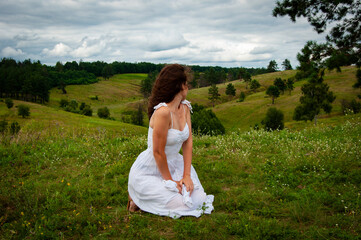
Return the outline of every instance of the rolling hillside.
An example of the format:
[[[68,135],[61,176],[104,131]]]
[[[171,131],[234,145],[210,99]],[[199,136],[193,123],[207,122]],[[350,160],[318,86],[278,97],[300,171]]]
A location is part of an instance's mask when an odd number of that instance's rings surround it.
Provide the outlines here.
[[[140,86],[141,80],[145,78],[147,74],[120,74],[112,77],[108,80],[101,80],[97,83],[88,85],[71,85],[66,87],[67,94],[62,94],[61,90],[55,88],[51,90],[49,103],[45,105],[41,105],[33,103],[25,103],[31,106],[31,115],[30,119],[38,124],[53,125],[61,125],[101,127],[121,132],[123,128],[135,133],[146,133],[146,127],[138,127],[133,125],[122,123],[120,118],[129,110],[134,110],[139,103],[145,107],[143,97],[140,91]],[[299,99],[301,95],[301,86],[307,81],[305,80],[295,83],[295,87],[290,96],[288,92],[276,99],[274,105],[271,104],[271,99],[264,93],[268,86],[273,84],[274,79],[278,77],[286,79],[295,75],[296,70],[291,70],[254,76],[253,79],[257,79],[262,86],[254,93],[247,89],[245,83],[239,80],[232,81],[237,91],[236,97],[231,98],[225,94],[225,90],[228,83],[216,85],[218,86],[221,98],[212,109],[224,125],[228,133],[234,130],[238,129],[242,131],[247,130],[256,123],[260,123],[269,107],[275,107],[282,110],[285,116],[285,127],[300,129],[313,124],[302,122],[296,122],[292,120],[294,108],[299,104]],[[344,67],[340,73],[335,71],[327,72],[324,79],[336,96],[331,114],[321,114],[320,121],[329,122],[337,122],[338,116],[341,115],[341,107],[340,103],[342,99],[346,99],[350,100],[356,98],[360,91],[351,87],[356,81],[355,75],[356,67]],[[83,102],[92,106],[93,112],[93,117],[87,117],[77,114],[66,112],[59,107],[59,102],[61,99],[76,100],[80,103]],[[198,103],[211,108],[211,103],[208,99],[208,91],[209,87],[190,89],[187,99],[193,104]],[[9,112],[4,104],[0,104],[0,115],[6,115],[7,120],[16,119],[30,126],[34,125],[33,124],[16,116],[16,108]],[[110,109],[111,116],[117,121],[105,120],[97,117],[97,109],[106,106]],[[244,102],[237,102],[238,98],[241,91],[246,92],[246,98]],[[149,123],[145,113],[144,120],[145,126]],[[22,101],[15,101],[15,105],[20,104]],[[98,95],[98,100],[91,99]]]
[[[220,102],[212,109],[228,131],[238,129],[247,130],[256,123],[260,123],[269,107],[275,107],[282,110],[285,116],[285,126],[290,128],[301,125],[308,125],[311,123],[304,124],[304,122],[296,122],[292,120],[294,108],[299,104],[299,99],[301,95],[301,86],[306,83],[306,79],[295,83],[295,87],[290,96],[288,92],[276,99],[274,105],[271,104],[271,99],[264,93],[268,86],[272,85],[275,78],[280,77],[286,79],[295,75],[296,71],[293,70],[260,75],[253,77],[261,83],[261,88],[255,93],[248,92],[244,102],[237,102],[240,91],[247,91],[244,83],[238,80],[232,82],[235,86],[237,90],[236,97],[231,100],[227,100],[228,98],[225,94],[226,84],[220,84],[218,85],[221,96]],[[360,91],[351,87],[356,81],[355,75],[356,71],[356,67],[344,67],[340,73],[334,71],[330,72],[326,72],[324,79],[336,96],[336,99],[332,105],[333,107],[331,114],[321,114],[320,118],[331,118],[335,116],[341,115],[341,107],[340,103],[342,99],[346,99],[350,100],[356,98]],[[211,105],[208,99],[208,88],[195,89],[190,91],[188,99],[193,103],[198,103]]]

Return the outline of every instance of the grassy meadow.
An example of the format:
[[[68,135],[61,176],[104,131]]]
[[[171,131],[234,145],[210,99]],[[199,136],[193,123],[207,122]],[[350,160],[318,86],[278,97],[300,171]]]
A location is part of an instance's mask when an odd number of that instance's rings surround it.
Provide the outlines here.
[[[292,77],[296,74],[296,69],[253,76],[253,79],[257,79],[260,82],[261,86],[256,92],[252,92],[243,81],[237,80],[231,82],[236,87],[236,97],[230,97],[225,94],[227,83],[217,84],[221,98],[216,104],[214,109],[208,97],[208,87],[191,89],[188,94],[187,99],[194,103],[202,104],[212,109],[221,121],[228,133],[237,130],[247,131],[249,127],[261,122],[265,115],[269,107],[275,107],[283,111],[285,118],[285,128],[291,128],[301,129],[311,124],[292,121],[293,111],[298,104],[301,96],[301,87],[307,80],[299,81],[294,84],[295,88],[290,95],[287,91],[275,100],[275,104],[271,104],[271,99],[265,93],[268,86],[272,85],[275,78],[279,77],[285,79]],[[118,74],[107,80],[100,79],[98,83],[87,85],[71,85],[66,87],[67,94],[62,94],[62,90],[54,88],[50,91],[50,101],[46,106],[62,111],[58,104],[61,99],[73,100],[74,98],[79,103],[84,102],[90,105],[93,110],[92,122],[100,120],[96,115],[98,108],[106,106],[109,108],[111,117],[120,122],[123,116],[128,115],[127,111],[131,110],[135,111],[138,104],[142,105],[144,110],[146,110],[146,104],[140,91],[140,84],[142,79],[146,78],[147,74]],[[336,100],[332,104],[333,108],[330,114],[321,113],[320,118],[328,118],[331,122],[334,116],[337,122],[338,116],[342,115],[341,110],[341,100],[344,99],[350,100],[356,98],[359,93],[359,89],[353,89],[352,86],[356,81],[356,67],[348,66],[350,67],[342,67],[342,71],[339,73],[335,71],[326,71],[324,79],[336,96]],[[246,97],[244,102],[238,102],[239,95],[241,91],[246,92]],[[145,127],[148,123],[148,119],[145,113],[144,120]],[[98,96],[98,100],[90,99],[95,96]],[[5,108],[0,106],[0,113]]]
[[[272,100],[265,96],[265,90],[276,77],[288,78],[295,75],[296,71],[287,71],[255,76],[262,86],[256,93],[247,92],[246,100],[241,103],[224,96],[226,84],[218,84],[222,97],[213,110],[225,126],[228,134],[221,136],[194,136],[193,158],[192,163],[206,192],[215,196],[214,211],[199,218],[185,217],[176,220],[166,217],[161,217],[144,212],[130,213],[126,211],[128,174],[131,166],[139,154],[147,148],[147,128],[119,122],[123,112],[144,101],[139,91],[141,81],[147,74],[128,74],[116,75],[108,80],[102,80],[95,84],[78,86],[67,86],[68,95],[63,95],[59,89],[52,89],[49,103],[45,105],[26,102],[30,107],[31,117],[25,118],[18,117],[16,106],[25,102],[14,100],[15,108],[7,109],[4,102],[0,102],[0,120],[18,121],[22,129],[18,134],[0,133],[0,239],[205,239],[301,239],[361,239],[361,114],[340,115],[340,99],[354,99],[359,92],[351,87],[355,80],[355,67],[344,67],[341,73],[331,72],[326,74],[325,81],[337,97],[330,115],[322,114],[316,126],[309,122],[292,122],[293,111],[301,95],[300,88],[304,82],[297,82],[291,96],[287,92],[275,101],[275,106],[285,112],[285,130],[271,132],[253,130],[250,126],[262,120]],[[64,111],[58,106],[61,98],[92,104],[93,118]],[[208,97],[208,88],[190,89],[188,98],[191,102],[211,106]],[[96,108],[107,106],[116,120],[101,119],[96,116]],[[233,81],[239,97],[239,91],[246,91],[244,82]],[[90,100],[96,94],[99,100]]]
[[[292,128],[299,125],[299,123],[292,120],[294,108],[299,104],[299,100],[302,95],[301,88],[308,80],[299,81],[294,84],[295,88],[290,94],[286,92],[278,98],[275,99],[275,104],[271,104],[272,102],[271,98],[264,93],[268,86],[272,85],[275,78],[280,77],[286,79],[295,75],[296,71],[292,70],[293,71],[287,71],[261,75],[254,77],[260,82],[261,86],[260,90],[255,93],[249,93],[244,102],[237,102],[237,98],[230,101],[224,102],[217,105],[212,109],[218,117],[227,130],[232,131],[237,129],[248,130],[248,128],[256,123],[260,123],[265,116],[266,112],[269,107],[275,107],[283,111],[285,119],[285,127]],[[334,92],[336,98],[332,105],[333,108],[330,114],[321,113],[320,118],[330,118],[341,115],[341,100],[344,99],[350,100],[356,98],[360,91],[357,89],[352,88],[352,86],[356,81],[356,67],[344,67],[340,73],[334,71],[325,73],[324,82],[330,86],[330,91]],[[235,86],[237,90],[237,97],[240,91],[246,91],[244,82],[235,81]],[[222,84],[224,87],[220,91],[223,96],[225,96],[225,89],[226,85]],[[200,95],[202,96],[206,99],[206,95]]]
[[[142,212],[130,214],[126,211],[127,195],[127,180],[130,167],[140,152],[146,149],[146,136],[125,136],[115,132],[82,128],[44,127],[41,132],[21,130],[18,135],[1,135],[0,154],[0,187],[0,239],[82,239],[86,238],[105,239],[113,238],[118,239],[204,239],[205,235],[210,239],[358,239],[361,232],[361,140],[361,114],[342,116],[341,123],[335,126],[323,124],[298,131],[287,130],[271,132],[250,130],[246,132],[235,131],[227,135],[215,137],[208,136],[194,137],[193,164],[207,193],[215,195],[214,212],[199,218],[185,217],[175,220]]]
[[[98,108],[106,106],[109,108],[111,116],[117,119],[120,119],[123,111],[131,110],[138,103],[143,104],[143,97],[140,91],[140,87],[141,81],[147,77],[147,74],[118,74],[105,81],[102,77],[98,83],[86,85],[72,85],[66,86],[67,94],[63,94],[61,89],[53,88],[50,92],[50,100],[48,106],[52,107],[59,108],[59,103],[61,99],[65,99],[70,100],[74,99],[78,101],[78,103],[84,102],[92,107],[95,117],[98,109]],[[98,96],[98,100],[91,100],[94,96]]]

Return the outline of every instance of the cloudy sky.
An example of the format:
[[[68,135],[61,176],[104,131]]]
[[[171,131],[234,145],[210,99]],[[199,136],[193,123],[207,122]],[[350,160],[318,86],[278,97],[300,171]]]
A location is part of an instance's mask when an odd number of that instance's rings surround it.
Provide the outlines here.
[[[293,24],[288,17],[272,17],[272,11],[276,2],[272,0],[210,0],[204,1],[188,0],[50,0],[0,0],[0,58],[9,57],[19,60],[29,59],[38,60],[46,64],[53,65],[58,61],[102,61],[111,62],[115,61],[138,62],[144,61],[156,63],[176,63],[196,65],[235,67],[266,67],[270,60],[276,60],[280,67],[284,58],[288,58],[293,66],[297,65],[296,55],[308,40],[323,41],[325,35],[318,35],[306,21],[302,19]]]

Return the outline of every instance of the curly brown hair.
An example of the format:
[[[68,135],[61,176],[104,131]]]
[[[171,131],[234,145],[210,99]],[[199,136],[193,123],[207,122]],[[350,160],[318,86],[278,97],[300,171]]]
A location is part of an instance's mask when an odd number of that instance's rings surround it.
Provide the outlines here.
[[[153,107],[162,102],[168,103],[172,101],[178,92],[179,93],[182,89],[182,85],[186,84],[189,77],[190,69],[189,67],[183,66],[179,64],[172,64],[170,65],[166,65],[160,72],[153,86],[151,95],[149,99],[148,106],[148,115],[149,119],[150,119],[154,111]]]

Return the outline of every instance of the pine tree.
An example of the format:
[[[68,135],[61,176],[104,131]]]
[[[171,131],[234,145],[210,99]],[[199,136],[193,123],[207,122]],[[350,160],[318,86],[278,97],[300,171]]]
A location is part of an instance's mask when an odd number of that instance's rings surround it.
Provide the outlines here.
[[[301,120],[310,120],[310,121],[314,119],[315,125],[317,125],[317,116],[320,112],[322,108],[326,113],[330,113],[332,109],[331,103],[337,98],[334,96],[333,92],[329,91],[329,87],[323,80],[324,71],[322,71],[320,75],[314,74],[308,83],[304,84],[301,89],[303,96],[300,97],[300,102],[301,104],[296,107],[293,118],[298,121]]]
[[[278,66],[275,60],[271,60],[269,63],[268,68],[267,66],[267,71],[270,72],[276,72],[278,70]]]
[[[226,95],[233,96],[237,95],[236,94],[236,90],[233,84],[231,83],[229,83],[226,88]]]
[[[208,92],[209,96],[208,99],[211,100],[213,106],[214,108],[215,102],[216,100],[220,99],[220,95],[218,91],[218,87],[214,84],[209,88]]]
[[[285,71],[286,70],[292,70],[293,69],[289,60],[287,59],[285,59],[282,63],[282,65]]]
[[[276,78],[274,81],[274,85],[277,86],[281,93],[284,94],[285,89],[286,91],[287,86],[285,81],[280,78]]]
[[[251,81],[250,88],[253,92],[254,91],[260,87],[261,86],[259,82],[258,81],[254,79],[254,80]]]
[[[291,92],[294,88],[294,82],[292,78],[288,78],[286,84],[286,88],[289,92],[289,95],[291,95]]]

